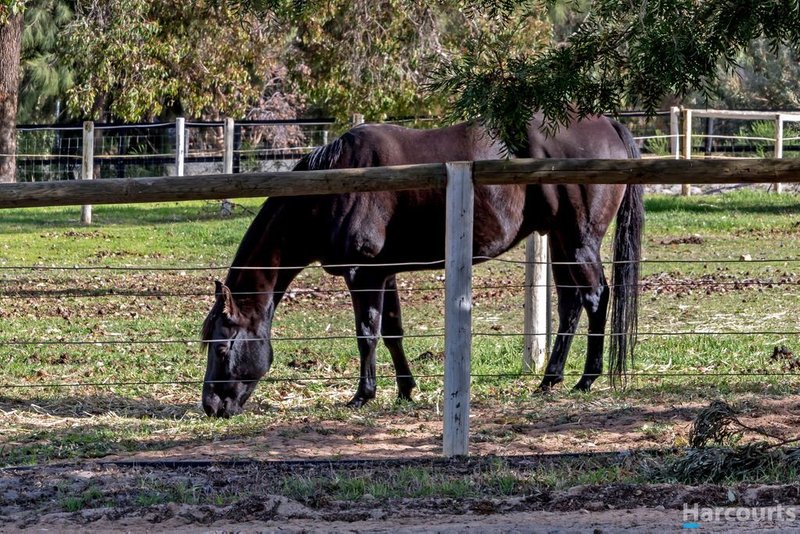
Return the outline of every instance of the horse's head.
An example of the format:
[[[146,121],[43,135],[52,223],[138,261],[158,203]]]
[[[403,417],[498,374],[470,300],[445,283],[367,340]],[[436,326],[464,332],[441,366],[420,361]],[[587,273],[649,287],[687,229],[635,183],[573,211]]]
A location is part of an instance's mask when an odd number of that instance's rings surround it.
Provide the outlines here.
[[[208,416],[229,417],[242,412],[243,406],[254,390],[258,382],[268,371],[272,362],[272,350],[269,338],[269,318],[242,308],[236,303],[229,288],[216,281],[216,291],[217,299],[203,324],[203,338],[207,346],[207,365],[202,392],[202,402],[204,410]]]

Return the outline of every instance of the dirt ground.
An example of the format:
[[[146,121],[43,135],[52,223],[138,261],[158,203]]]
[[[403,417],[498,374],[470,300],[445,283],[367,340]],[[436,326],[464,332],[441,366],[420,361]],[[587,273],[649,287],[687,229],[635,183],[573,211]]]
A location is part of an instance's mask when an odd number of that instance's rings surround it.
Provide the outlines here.
[[[699,410],[707,406],[709,401],[698,399],[681,404],[672,397],[660,400],[608,399],[587,400],[571,398],[559,398],[545,403],[493,406],[472,404],[470,420],[470,456],[521,456],[564,452],[587,453],[657,449],[685,446],[691,424]],[[165,450],[148,450],[128,456],[105,458],[109,460],[233,460],[242,459],[266,461],[321,460],[369,460],[439,458],[442,450],[442,415],[425,410],[412,410],[404,414],[371,415],[344,421],[308,419],[305,423],[297,424],[297,420],[264,428],[260,434],[241,437],[217,437],[201,444],[177,445]],[[778,438],[789,439],[796,437],[800,426],[800,395],[767,396],[747,394],[738,397],[737,406],[742,422],[750,427],[768,429],[769,434]]]
[[[699,524],[703,531],[766,531],[783,532],[800,528],[799,485],[737,487],[621,484],[577,486],[565,491],[539,491],[520,497],[498,498],[433,498],[377,500],[367,495],[356,501],[321,500],[312,507],[257,489],[288,470],[321,469],[320,465],[312,466],[261,463],[233,466],[139,466],[98,463],[0,472],[0,532],[34,531],[86,532],[308,532],[668,532],[688,527],[687,521]],[[153,504],[148,506],[126,501],[126,494],[147,481],[152,484],[180,479],[192,484],[218,486],[233,485],[252,494],[230,505]],[[56,505],[60,494],[81,494],[87,486],[116,494],[116,506],[87,506],[78,511],[63,511]]]
[[[579,401],[561,398],[553,401],[546,417],[510,408],[504,411],[478,405],[473,409],[470,459],[441,460],[441,419],[417,414],[377,416],[367,424],[336,421],[295,426],[266,428],[258,435],[214,439],[208,442],[76,463],[0,469],[0,532],[32,531],[219,532],[645,532],[680,530],[691,516],[684,516],[684,505],[716,514],[698,522],[704,531],[784,531],[800,528],[800,513],[791,508],[800,505],[800,484],[734,487],[651,484],[589,484],[558,490],[544,488],[522,496],[482,498],[439,498],[377,499],[368,495],[354,500],[337,500],[323,496],[309,504],[279,496],[274,484],[288,475],[311,478],[322,470],[369,466],[373,473],[408,466],[434,465],[457,473],[501,456],[516,471],[532,470],[555,452],[567,450],[616,461],[638,450],[663,449],[684,443],[692,419],[705,402],[655,404],[631,401]],[[760,396],[744,400],[741,420],[749,425],[769,427],[773,434],[790,436],[800,423],[800,395],[771,398]],[[241,497],[213,504],[185,504],[193,499],[151,502],[144,498],[152,488],[174,488],[224,496],[227,489]],[[71,498],[79,500],[73,511],[65,504]]]

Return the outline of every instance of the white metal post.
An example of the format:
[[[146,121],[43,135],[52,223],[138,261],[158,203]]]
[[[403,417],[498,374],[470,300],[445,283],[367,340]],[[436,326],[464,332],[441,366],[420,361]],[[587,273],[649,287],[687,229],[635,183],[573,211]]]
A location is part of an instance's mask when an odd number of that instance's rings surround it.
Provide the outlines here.
[[[90,180],[94,178],[94,123],[91,121],[85,121],[83,124],[83,149],[82,153],[81,180]],[[92,205],[83,205],[81,209],[81,223],[88,225],[92,223]]]
[[[548,240],[547,236],[534,233],[526,239],[526,257],[524,311],[524,342],[523,365],[526,372],[531,372],[541,370],[545,364],[547,349],[548,319],[548,296],[549,290],[547,273],[549,268],[547,258]]]
[[[185,144],[185,120],[182,116],[176,119],[175,128],[175,176],[184,176],[185,154],[186,145]]]
[[[468,455],[471,353],[472,263],[473,236],[474,192],[471,162],[447,163],[445,273],[445,363],[443,420],[443,454],[447,457]]]
[[[232,118],[228,117],[224,119],[223,138],[223,174],[233,174],[233,165],[234,129],[234,122]]]
[[[671,153],[675,159],[680,159],[680,120],[681,108],[674,106],[670,108],[670,149]]]
[[[781,114],[777,114],[775,121],[775,144],[774,157],[778,159],[783,159],[784,118]],[[775,192],[779,194],[782,193],[782,183],[778,182],[775,182]]]
[[[684,159],[691,159],[692,147],[692,109],[684,109],[684,149],[683,151]],[[690,184],[682,184],[681,189],[681,194],[688,197],[691,193],[691,188]]]

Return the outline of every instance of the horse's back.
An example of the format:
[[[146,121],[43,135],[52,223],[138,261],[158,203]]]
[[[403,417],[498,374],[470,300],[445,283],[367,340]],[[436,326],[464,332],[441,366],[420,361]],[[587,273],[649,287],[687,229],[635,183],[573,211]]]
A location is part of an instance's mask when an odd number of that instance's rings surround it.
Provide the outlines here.
[[[336,160],[329,163],[337,168],[356,168],[410,164],[441,163],[449,161],[471,161],[503,158],[504,152],[502,145],[491,137],[483,127],[476,123],[461,123],[449,127],[424,130],[412,129],[390,124],[365,124],[353,128],[341,136],[339,150]]]
[[[328,259],[335,263],[344,263],[351,260],[366,261],[370,259],[383,262],[439,261],[443,252],[445,200],[442,189],[406,190],[330,195],[316,199],[316,212],[325,219],[317,224],[327,232]],[[381,166],[499,159],[505,156],[504,146],[496,140],[478,123],[461,123],[446,128],[419,130],[384,124],[364,124],[351,129],[335,141],[317,150],[296,168],[309,170],[359,168]],[[524,202],[524,189],[516,186],[484,186],[476,189],[477,217],[482,220],[476,226],[482,229],[476,240],[476,249],[483,254],[496,255],[508,248],[518,237]]]
[[[616,213],[626,190],[626,185],[587,185],[565,184],[561,185],[534,185],[528,187],[528,202],[526,206],[526,221],[539,231],[560,233],[578,247],[589,235],[602,236]],[[566,128],[560,127],[551,135],[542,131],[543,117],[537,113],[528,124],[528,146],[525,152],[516,154],[520,157],[568,159],[625,159],[638,157],[638,151],[624,126],[604,116],[591,116],[579,121],[574,121]]]
[[[632,157],[631,148],[619,129],[625,127],[604,116],[591,116],[581,120],[570,123],[569,127],[559,127],[554,134],[549,135],[542,131],[543,119],[542,114],[536,114],[528,124],[528,153],[523,156],[534,158],[581,159],[626,159]]]

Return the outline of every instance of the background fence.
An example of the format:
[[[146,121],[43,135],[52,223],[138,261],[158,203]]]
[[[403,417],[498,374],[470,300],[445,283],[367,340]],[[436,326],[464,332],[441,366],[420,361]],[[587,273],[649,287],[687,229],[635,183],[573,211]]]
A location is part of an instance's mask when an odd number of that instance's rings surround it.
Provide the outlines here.
[[[118,125],[91,124],[91,131],[85,125],[65,126],[20,125],[17,129],[17,182],[29,182],[80,179],[85,146],[89,143],[88,135],[94,144],[92,154],[94,161],[92,178],[123,178],[149,176],[177,176],[237,172],[289,170],[297,159],[315,147],[327,143],[333,121],[329,119],[280,121],[239,121],[195,122],[180,118],[171,123]]]
[[[92,137],[93,178],[118,178],[152,176],[174,176],[288,170],[299,157],[316,147],[327,143],[335,126],[333,119],[276,121],[233,121],[229,119],[213,122],[186,121],[180,118],[171,123],[116,125],[93,124]],[[780,111],[735,111],[674,108],[649,116],[642,112],[622,112],[616,117],[630,129],[645,158],[750,157],[800,157],[800,114]],[[79,179],[83,177],[81,170],[88,135],[84,126],[22,125],[18,127],[17,182]],[[387,122],[415,128],[441,127],[438,118],[425,118],[394,119]],[[352,124],[363,122],[362,115],[353,115]],[[683,194],[691,191],[684,185]]]

